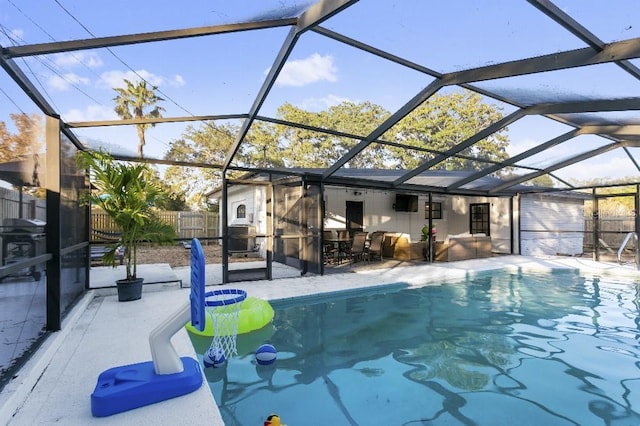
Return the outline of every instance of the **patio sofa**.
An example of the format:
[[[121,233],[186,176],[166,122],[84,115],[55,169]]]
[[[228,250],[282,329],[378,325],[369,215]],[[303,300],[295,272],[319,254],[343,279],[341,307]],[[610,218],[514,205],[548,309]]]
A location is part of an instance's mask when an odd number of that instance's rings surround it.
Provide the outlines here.
[[[392,233],[386,232],[383,243],[382,252],[384,258],[392,258],[402,260],[417,260],[424,259],[424,241],[418,241],[412,242],[409,234],[403,233]]]
[[[460,234],[458,235],[449,235],[445,241],[435,241],[435,261],[453,261],[470,259],[492,257],[492,248],[491,237],[483,234]]]

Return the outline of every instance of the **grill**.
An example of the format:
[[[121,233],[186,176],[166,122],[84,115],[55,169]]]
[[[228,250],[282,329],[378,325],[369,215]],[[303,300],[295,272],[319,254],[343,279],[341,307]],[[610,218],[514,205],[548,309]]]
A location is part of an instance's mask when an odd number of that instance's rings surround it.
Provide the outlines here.
[[[46,239],[45,228],[46,222],[35,219],[11,218],[5,218],[2,223],[2,231],[0,235],[2,238],[2,265],[5,266],[22,262],[26,260],[46,253]],[[25,268],[13,276],[31,276],[38,282],[45,265],[39,264]]]

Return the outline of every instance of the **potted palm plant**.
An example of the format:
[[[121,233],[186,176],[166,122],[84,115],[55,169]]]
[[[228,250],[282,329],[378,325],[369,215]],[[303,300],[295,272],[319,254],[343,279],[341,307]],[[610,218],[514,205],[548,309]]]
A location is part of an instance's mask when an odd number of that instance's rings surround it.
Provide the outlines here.
[[[89,171],[93,188],[84,195],[83,200],[101,208],[111,218],[118,228],[118,240],[108,247],[103,257],[103,262],[116,267],[118,250],[124,250],[124,263],[127,277],[116,281],[119,301],[137,300],[141,298],[143,278],[137,277],[137,249],[141,243],[164,244],[172,243],[176,236],[174,228],[170,225],[159,220],[153,205],[168,195],[162,188],[147,164],[118,162],[107,152],[83,151],[78,154],[78,164]]]
[[[428,224],[425,224],[421,231],[422,234],[421,239],[425,244],[423,250],[423,255],[426,260],[430,260],[430,243],[432,248],[435,242],[436,234],[436,228],[434,227],[430,229],[429,228]],[[431,243],[430,241],[431,238]]]

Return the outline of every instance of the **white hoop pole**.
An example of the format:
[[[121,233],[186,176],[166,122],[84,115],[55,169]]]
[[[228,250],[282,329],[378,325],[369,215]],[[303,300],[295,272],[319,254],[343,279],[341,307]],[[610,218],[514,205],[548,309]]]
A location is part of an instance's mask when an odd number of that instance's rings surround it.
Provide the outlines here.
[[[190,321],[191,315],[190,302],[187,302],[183,307],[160,324],[150,333],[149,340],[154,368],[156,374],[161,375],[179,373],[184,370],[184,366],[171,341],[172,336],[184,327],[184,325]]]

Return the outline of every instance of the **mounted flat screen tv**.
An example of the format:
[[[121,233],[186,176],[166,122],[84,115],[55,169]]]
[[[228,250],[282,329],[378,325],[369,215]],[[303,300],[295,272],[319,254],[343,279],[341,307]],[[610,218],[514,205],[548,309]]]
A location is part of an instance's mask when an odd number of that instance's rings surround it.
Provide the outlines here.
[[[396,194],[396,198],[394,206],[395,211],[410,212],[418,212],[418,195],[400,194]]]

